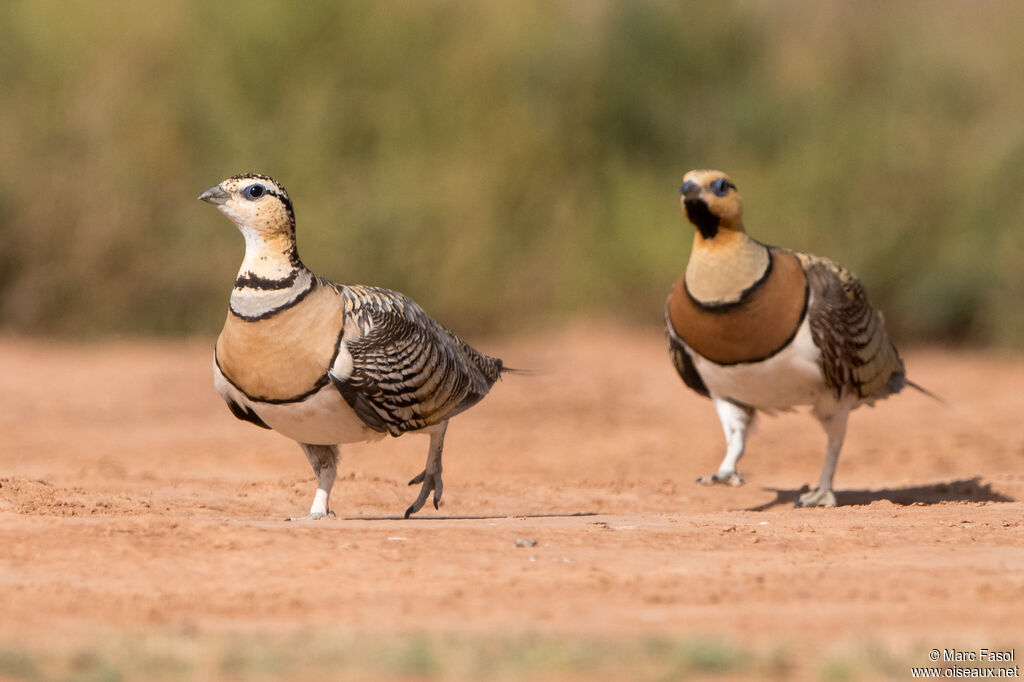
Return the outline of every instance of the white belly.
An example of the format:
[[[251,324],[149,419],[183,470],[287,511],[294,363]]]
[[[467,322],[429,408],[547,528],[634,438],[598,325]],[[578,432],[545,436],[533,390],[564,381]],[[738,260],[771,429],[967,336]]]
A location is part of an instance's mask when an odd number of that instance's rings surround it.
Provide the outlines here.
[[[769,359],[754,363],[741,363],[733,365],[718,365],[690,350],[694,364],[712,397],[732,400],[765,411],[783,410],[804,405],[816,405],[832,393],[825,384],[819,364],[820,352],[813,342],[808,322],[805,318],[791,343]]]
[[[246,408],[251,409],[272,429],[298,442],[313,444],[339,444],[379,440],[387,434],[371,430],[351,409],[334,386],[329,383],[316,392],[300,402],[276,404],[249,400],[227,380],[214,363],[214,384],[218,392],[224,399],[233,401]]]

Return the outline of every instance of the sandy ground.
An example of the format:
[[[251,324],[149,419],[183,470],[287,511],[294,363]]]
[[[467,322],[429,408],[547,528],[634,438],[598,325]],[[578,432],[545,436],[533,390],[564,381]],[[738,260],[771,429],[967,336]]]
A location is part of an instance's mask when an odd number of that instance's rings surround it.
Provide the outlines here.
[[[292,441],[233,419],[211,387],[211,339],[187,343],[120,342],[89,347],[10,338],[0,340],[0,642],[31,651],[122,634],[186,633],[200,637],[244,633],[289,637],[301,632],[458,633],[480,636],[522,631],[613,640],[643,637],[704,637],[761,652],[780,645],[814,653],[843,642],[873,641],[924,666],[931,647],[1015,647],[1024,658],[1024,383],[1024,355],[928,350],[905,352],[910,376],[948,400],[949,408],[911,391],[853,414],[836,481],[840,508],[799,510],[791,505],[802,485],[815,483],[822,463],[824,437],[815,421],[801,412],[762,420],[740,468],[748,484],[740,488],[699,486],[694,479],[715,470],[724,447],[712,404],[689,392],[673,372],[659,332],[580,322],[558,332],[507,339],[473,339],[478,346],[534,374],[506,377],[481,404],[451,422],[446,445],[444,503],[405,521],[400,516],[418,491],[405,483],[422,469],[428,440],[416,435],[345,448],[332,502],[338,518],[303,525],[282,520],[307,511],[315,486],[303,454]]]

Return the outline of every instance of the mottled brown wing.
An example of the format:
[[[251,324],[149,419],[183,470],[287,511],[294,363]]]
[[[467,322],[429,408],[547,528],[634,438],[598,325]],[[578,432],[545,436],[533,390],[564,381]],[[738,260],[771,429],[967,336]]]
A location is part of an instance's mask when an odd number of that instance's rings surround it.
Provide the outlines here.
[[[353,368],[350,376],[343,380],[332,376],[332,380],[346,401],[366,424],[376,430],[396,435],[439,423],[468,408],[483,398],[501,373],[501,361],[481,354],[428,316],[415,304],[404,297],[385,307],[364,304],[363,311],[373,322],[365,335],[345,343],[352,356]]]
[[[682,341],[673,328],[669,313],[669,299],[666,303],[665,312],[665,321],[666,335],[670,357],[677,371],[687,386],[702,396],[710,397],[709,392]]]
[[[885,397],[902,389],[906,382],[903,362],[888,336],[882,315],[870,305],[866,292],[860,281],[848,270],[828,259],[804,254],[796,253],[806,272],[811,295],[808,317],[814,343],[822,352],[821,364],[826,383],[840,396],[845,389],[866,400]]]

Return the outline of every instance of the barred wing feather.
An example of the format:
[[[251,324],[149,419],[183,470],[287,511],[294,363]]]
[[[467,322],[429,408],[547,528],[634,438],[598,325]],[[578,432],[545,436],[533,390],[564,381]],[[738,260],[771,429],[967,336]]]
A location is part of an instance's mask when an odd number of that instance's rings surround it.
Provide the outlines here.
[[[429,317],[410,301],[404,301],[397,309],[365,311],[370,323],[368,331],[362,336],[346,343],[346,347],[352,358],[352,372],[346,380],[332,376],[333,382],[348,404],[367,425],[380,432],[387,432],[395,436],[439,423],[470,407],[484,397],[501,372],[501,361],[481,354]]]
[[[815,299],[808,312],[811,331],[815,344],[822,352],[821,365],[826,382],[839,396],[844,390],[852,390],[858,397],[870,401],[899,391],[905,384],[904,366],[895,347],[890,340],[881,313],[871,306],[861,282],[849,271],[829,259],[797,253],[805,269]]]

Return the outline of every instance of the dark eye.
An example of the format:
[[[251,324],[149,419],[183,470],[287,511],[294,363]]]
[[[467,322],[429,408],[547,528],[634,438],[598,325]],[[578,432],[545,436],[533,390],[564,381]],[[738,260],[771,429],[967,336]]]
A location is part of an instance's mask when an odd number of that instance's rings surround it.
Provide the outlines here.
[[[244,191],[244,195],[247,199],[254,200],[259,198],[266,193],[266,188],[261,184],[257,183],[249,186]]]
[[[718,178],[711,183],[710,186],[711,191],[716,195],[722,197],[727,194],[730,188],[734,188],[735,186],[725,178]]]

